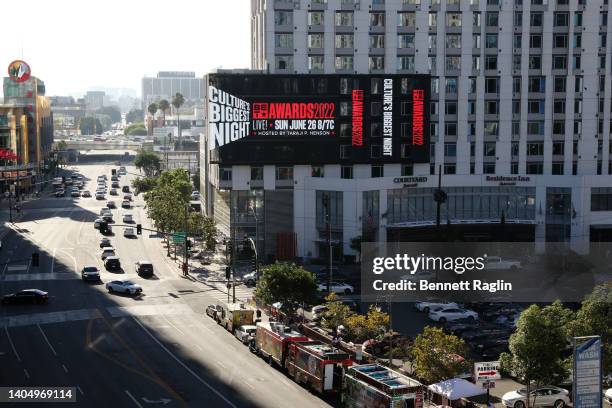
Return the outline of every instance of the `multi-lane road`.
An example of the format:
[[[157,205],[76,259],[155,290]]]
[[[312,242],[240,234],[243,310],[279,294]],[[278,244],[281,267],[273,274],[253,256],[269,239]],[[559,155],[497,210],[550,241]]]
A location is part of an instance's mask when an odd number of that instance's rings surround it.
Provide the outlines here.
[[[329,404],[292,382],[287,377],[258,358],[204,313],[206,305],[225,299],[226,295],[210,283],[181,277],[176,263],[166,257],[160,239],[145,231],[135,239],[124,238],[120,227],[113,228],[112,244],[121,260],[124,273],[105,272],[100,257],[100,233],[93,228],[93,221],[106,201],[89,198],[58,198],[45,196],[23,204],[23,216],[2,240],[3,246],[0,256],[0,295],[26,288],[38,288],[49,292],[50,299],[47,305],[20,305],[0,306],[0,384],[14,386],[75,386],[77,402],[74,407],[275,407],[325,407]],[[108,294],[103,283],[118,277],[132,279],[143,287],[143,296],[136,297]],[[110,178],[112,162],[77,166],[77,170],[87,181],[86,189],[94,192],[97,175],[106,174]],[[116,223],[120,223],[124,212],[132,212],[136,222],[148,225],[142,197],[136,197],[133,209],[112,209]],[[87,283],[80,281],[80,269],[86,265],[96,265],[101,270],[102,284]],[[146,280],[135,275],[134,263],[142,258],[154,263],[156,277]],[[30,263],[30,254],[35,251],[40,254],[40,266],[34,268]],[[121,177],[121,185],[129,184],[132,175]],[[120,197],[106,196],[115,200],[120,208]],[[241,287],[239,295],[245,297],[249,295]],[[128,172],[138,172],[133,168],[128,166]]]

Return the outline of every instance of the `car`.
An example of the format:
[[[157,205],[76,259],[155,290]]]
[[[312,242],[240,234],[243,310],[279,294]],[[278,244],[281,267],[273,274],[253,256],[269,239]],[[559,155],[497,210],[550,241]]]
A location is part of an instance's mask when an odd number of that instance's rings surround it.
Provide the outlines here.
[[[131,204],[130,201],[125,200],[123,201],[122,202],[122,208],[127,208],[127,209],[131,208]]]
[[[118,181],[113,181],[111,184],[111,188],[120,188],[120,185]]]
[[[72,179],[68,178],[65,181],[65,183],[68,187],[68,185],[72,185],[73,183]]]
[[[124,193],[123,199],[128,201],[132,201],[132,194],[130,193],[126,193],[125,195]]]
[[[85,190],[81,193],[81,197],[83,197],[90,198],[91,196],[91,192],[89,190]]]
[[[311,315],[311,321],[315,322],[321,320],[322,317],[324,313],[328,311],[329,309],[327,305],[317,305],[312,307],[310,311]]]
[[[25,289],[18,292],[13,293],[9,294],[3,296],[2,301],[3,304],[33,303],[46,303],[49,297],[47,292],[37,289]]]
[[[152,277],[154,273],[154,271],[153,264],[149,261],[144,260],[140,260],[135,263],[135,270],[138,275],[144,277]]]
[[[108,270],[121,270],[121,267],[120,258],[116,256],[109,256],[104,259],[104,267]]]
[[[111,242],[109,238],[108,238],[105,237],[100,240],[100,245],[99,243],[100,248],[108,247],[112,247]]]
[[[217,304],[215,305],[208,305],[206,309],[206,314],[212,318],[215,319],[218,312],[219,314],[223,309],[221,305]]]
[[[190,199],[193,201],[195,200],[197,200],[195,201],[200,200],[200,193],[199,192],[195,192],[191,193]]]
[[[251,286],[255,286],[256,284],[257,278],[257,274],[256,272],[252,272],[243,276],[242,280],[245,285],[250,287]]]
[[[101,200],[105,199],[105,194],[102,192],[96,192],[95,197],[96,199]]]
[[[61,197],[65,196],[65,191],[63,189],[59,189],[55,191],[55,196],[57,197]]]
[[[569,392],[565,389],[554,386],[542,386],[530,391],[529,399],[531,407],[549,407],[560,408],[564,407],[570,403]],[[502,402],[505,407],[518,408],[526,408],[527,391],[525,388],[505,393],[502,397]]]
[[[354,289],[351,285],[344,283],[340,282],[332,281],[330,286],[330,290],[335,293],[346,294],[348,295],[354,293]],[[327,282],[322,282],[318,284],[318,290],[322,292],[327,292]]]
[[[107,206],[103,207],[102,207],[99,212],[99,215],[103,215],[107,213],[111,213],[111,211],[109,207]]]
[[[106,206],[107,208],[112,209],[116,208],[116,203],[113,201],[107,201]]]
[[[130,193],[130,187],[128,185],[124,185],[122,188],[122,192],[125,193]]]
[[[521,262],[516,260],[505,260],[498,256],[487,256],[485,260],[485,270],[516,270],[521,268]]]
[[[130,294],[133,295],[142,293],[142,288],[140,285],[136,284],[131,281],[126,279],[127,280],[115,280],[111,281],[106,284],[106,288],[110,294],[114,292]]]
[[[86,266],[82,268],[81,273],[81,277],[83,281],[93,280],[94,281],[99,281],[100,279],[100,274],[99,269],[95,266]]]
[[[608,403],[612,404],[612,388],[610,388],[605,392],[604,397],[604,399],[607,400]]]
[[[123,233],[124,237],[132,237],[136,238],[136,234],[134,228],[125,228]]]
[[[123,216],[123,222],[126,223],[132,223],[134,222],[133,215],[130,213],[125,213]]]
[[[114,216],[110,213],[104,213],[106,214],[102,215],[102,219],[107,222],[114,222],[113,217]]]
[[[112,188],[109,192],[110,195],[117,196],[118,194],[117,190],[114,188]]]
[[[73,197],[80,197],[81,195],[80,191],[78,189],[76,190],[72,190],[70,194],[72,198]]]
[[[102,218],[98,218],[94,220],[94,227],[95,229],[99,229],[100,225],[100,223],[104,221]]]
[[[119,179],[118,178],[115,174],[114,176],[111,176],[111,182],[118,182]]]
[[[104,247],[102,251],[101,258],[103,260],[110,256],[116,256],[115,251],[113,247]]]
[[[445,307],[438,309],[434,310],[430,310],[428,316],[431,320],[442,323],[449,321],[465,318],[474,320],[478,319],[478,313],[473,311],[456,307]]]
[[[256,332],[257,326],[251,325],[242,325],[235,329],[234,332],[235,337],[239,340],[244,344],[248,344],[252,338],[254,338]]]
[[[418,310],[427,313],[429,313],[430,309],[439,308],[448,306],[449,307],[458,307],[457,303],[452,302],[430,301],[426,301],[422,302],[416,302],[414,306]]]

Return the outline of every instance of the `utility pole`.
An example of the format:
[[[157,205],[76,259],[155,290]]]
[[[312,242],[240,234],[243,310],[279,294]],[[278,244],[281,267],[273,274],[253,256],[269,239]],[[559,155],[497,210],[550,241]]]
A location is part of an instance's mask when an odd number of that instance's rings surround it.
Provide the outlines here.
[[[252,207],[254,219],[255,219],[255,241],[254,245],[255,255],[255,264],[256,280],[260,279],[259,278],[258,252],[258,227],[257,206],[257,198],[255,197],[253,201],[253,207]]]
[[[12,202],[11,197],[12,193],[10,189],[10,184],[9,186],[8,196],[9,210],[9,219],[10,223],[13,223],[12,212]]]
[[[331,228],[330,221],[330,214],[329,210],[330,206],[330,199],[328,193],[323,193],[322,198],[322,202],[323,206],[326,225],[326,237],[328,249],[328,269],[327,290],[328,294],[331,294],[332,271],[332,262],[333,264],[332,253]]]
[[[188,204],[186,204],[185,207],[185,213],[184,221],[185,231],[184,252],[184,261],[183,266],[184,276],[188,275],[188,242],[189,238],[188,229]]]
[[[236,226],[237,208],[238,207],[234,206],[234,221],[232,224],[232,231],[231,235],[232,243],[232,258],[231,281],[233,295],[232,298],[232,303],[236,303],[235,290],[235,280],[236,258]],[[229,296],[229,290],[228,292],[228,298]]]

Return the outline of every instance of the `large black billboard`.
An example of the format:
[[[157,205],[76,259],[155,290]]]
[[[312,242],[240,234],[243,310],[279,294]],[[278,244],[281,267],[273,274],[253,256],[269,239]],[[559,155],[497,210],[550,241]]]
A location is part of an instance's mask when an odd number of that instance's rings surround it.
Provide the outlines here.
[[[429,162],[429,105],[430,77],[426,75],[280,75],[258,74],[209,74],[208,79],[207,102],[208,147],[211,151],[211,162],[227,165],[252,164],[298,164],[415,163]]]

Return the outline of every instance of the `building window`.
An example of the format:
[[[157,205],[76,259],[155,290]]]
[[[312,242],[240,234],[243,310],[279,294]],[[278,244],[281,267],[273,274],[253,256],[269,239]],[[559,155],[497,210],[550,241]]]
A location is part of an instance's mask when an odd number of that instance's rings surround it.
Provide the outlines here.
[[[279,55],[275,56],[275,65],[277,70],[293,70],[293,56],[277,56]]]
[[[403,27],[415,27],[415,13],[413,12],[399,12],[398,15],[398,26]]]
[[[555,99],[553,105],[553,112],[556,114],[565,114],[565,99]]]
[[[324,68],[324,56],[320,55],[316,55],[318,56],[309,56],[308,59],[309,69],[312,70],[323,70]]]
[[[446,69],[447,71],[460,70],[461,66],[461,57],[459,56],[447,56],[445,57],[446,65]]]
[[[348,165],[345,165],[341,166],[341,178],[344,179],[352,179],[353,177],[353,167]]]
[[[335,39],[335,47],[338,48],[353,48],[354,42],[354,38],[353,34],[336,34]]]
[[[230,167],[219,167],[219,180],[224,181],[232,181],[232,168]]]
[[[372,165],[371,168],[371,177],[373,178],[384,177],[384,166],[382,165]]]
[[[532,34],[530,35],[529,48],[534,48],[538,49],[542,47],[542,35],[540,34]]]
[[[484,122],[484,135],[487,136],[498,136],[498,122]]]
[[[475,49],[480,49],[481,47],[481,35],[479,34],[473,34],[473,36],[472,47]]]
[[[485,142],[483,145],[483,155],[486,157],[495,157],[496,153],[496,143],[494,142]]]
[[[518,156],[519,154],[519,152],[520,146],[518,142],[512,142],[511,145],[511,155],[514,156]]]
[[[278,33],[276,34],[275,35],[275,47],[284,48],[293,48],[293,34],[291,33]]]
[[[475,115],[476,113],[476,101],[468,101],[467,106],[467,114],[470,115]]]
[[[511,162],[511,174],[515,175],[519,173],[519,163],[517,162]]]
[[[531,143],[527,143],[527,155],[530,156],[542,156],[544,153],[544,146],[543,142],[529,142]]]
[[[469,77],[469,93],[471,94],[475,94],[477,91],[477,78],[475,77]]]
[[[414,71],[415,68],[414,63],[414,58],[413,54],[408,56],[399,56],[397,59],[397,69],[400,70],[410,71]]]
[[[384,70],[384,57],[382,56],[370,56],[369,59],[369,69],[372,70]]]
[[[428,17],[428,23],[429,27],[436,27],[437,25],[437,12],[429,12]]]
[[[308,13],[308,25],[323,25],[324,23],[324,12],[320,11],[312,11]]]
[[[308,47],[311,48],[323,48],[324,46],[324,38],[323,34],[318,33],[316,34],[309,34],[308,37]]]
[[[564,171],[564,162],[552,162],[552,174],[555,175],[563,175]]]
[[[567,56],[565,55],[553,55],[553,69],[566,69],[567,67]]]
[[[499,102],[496,100],[486,100],[485,103],[485,114],[490,115],[497,115],[499,112]]]
[[[497,56],[495,55],[486,55],[485,60],[485,69],[488,70],[497,70],[498,65],[497,64]]]
[[[481,13],[479,12],[473,12],[473,22],[472,22],[474,27],[480,27],[481,25]]]
[[[446,93],[455,94],[457,93],[457,77],[447,77],[446,79],[446,83],[445,87]]]
[[[486,174],[495,174],[495,163],[483,163],[483,173]]]
[[[444,146],[444,153],[445,157],[456,157],[456,143],[445,143]]]
[[[293,23],[293,12],[291,11],[275,11],[275,25],[292,25]]]
[[[461,27],[461,13],[451,12],[447,12],[446,15],[446,26],[449,27]]]
[[[498,27],[499,23],[498,12],[487,12],[486,15],[486,26],[489,27]]]
[[[446,122],[445,125],[445,135],[448,136],[457,136],[457,123],[455,122]]]
[[[453,175],[451,174],[456,174],[456,165],[454,164],[444,164],[444,174]]]
[[[531,12],[530,15],[530,26],[533,27],[541,27],[543,22],[543,13],[541,12]]]
[[[338,70],[352,70],[353,68],[353,56],[336,56],[335,61],[335,68]]]
[[[529,69],[536,70],[542,69],[541,68],[541,56],[539,55],[530,55],[529,58]]]
[[[401,171],[401,175],[404,176],[411,176],[414,174],[413,165],[411,164],[404,164],[406,165],[402,165]]]
[[[558,12],[554,13],[554,26],[564,27],[568,26],[569,22],[569,16],[567,12]]]
[[[371,145],[371,152],[370,157],[374,159],[380,158],[382,155],[382,146],[380,145]]]
[[[338,26],[348,26],[352,27],[353,25],[353,12],[349,12],[339,11],[341,12],[336,12],[335,17],[335,25]]]
[[[543,135],[544,133],[544,121],[528,121],[527,126],[527,134],[530,135]]]
[[[520,121],[512,121],[512,136],[520,136]]]
[[[554,34],[553,37],[553,48],[567,48],[568,46],[568,38],[567,34]]]
[[[554,92],[566,92],[566,77],[564,76],[555,76],[554,79]]]
[[[370,15],[370,27],[384,27],[385,25],[385,13],[383,12],[371,12]]]
[[[398,35],[398,48],[414,48],[414,34],[400,34],[402,35]]]
[[[282,167],[277,167],[276,170],[276,180],[293,180],[293,167],[289,166],[284,166]]]
[[[459,34],[447,34],[446,37],[446,48],[449,49],[460,49],[461,47],[461,35]]]
[[[493,94],[497,94],[499,91],[499,77],[485,77],[485,93]]]
[[[553,142],[552,149],[552,154],[555,155],[559,156],[564,155],[564,146],[565,146],[564,142]]]
[[[324,167],[322,166],[312,166],[311,171],[311,177],[318,178],[323,178],[324,176]]]
[[[522,48],[522,35],[520,34],[516,34],[514,35],[513,36],[513,48],[519,49]]]
[[[528,113],[531,114],[544,114],[545,105],[545,101],[543,100],[528,100]]]
[[[486,34],[486,42],[485,44],[486,48],[490,49],[494,49],[498,48],[498,35],[496,34]]]
[[[263,180],[264,176],[264,170],[262,166],[254,166],[250,168],[251,172],[251,181],[259,181]]]
[[[543,163],[539,162],[527,162],[526,169],[526,174],[543,174]]]
[[[446,101],[445,104],[445,114],[448,115],[456,115],[457,113],[457,102],[455,101]]]

